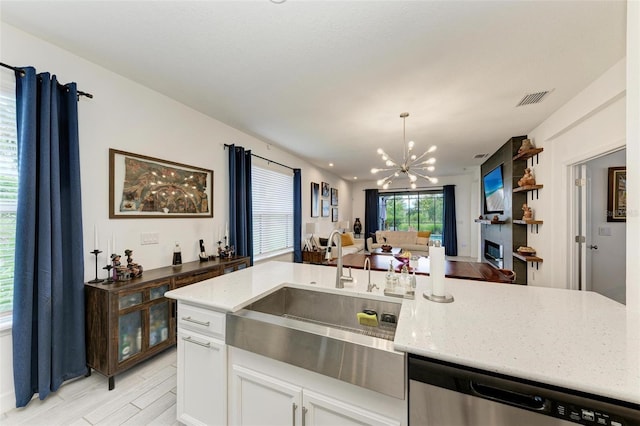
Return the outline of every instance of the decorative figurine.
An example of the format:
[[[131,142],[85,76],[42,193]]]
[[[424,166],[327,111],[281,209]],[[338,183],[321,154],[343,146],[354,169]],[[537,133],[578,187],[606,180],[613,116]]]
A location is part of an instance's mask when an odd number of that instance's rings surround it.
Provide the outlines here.
[[[113,267],[113,281],[125,281],[130,279],[131,277],[130,273],[127,267],[122,265],[120,261],[121,257],[119,254],[114,253],[111,256]]]
[[[533,213],[531,208],[525,203],[522,207],[523,212],[523,216],[522,220],[526,220],[525,221],[534,219],[533,218]]]
[[[224,258],[230,258],[234,256],[235,254],[235,250],[234,246],[231,246],[227,245],[227,237],[225,236],[224,238],[225,242],[224,249],[221,245],[222,241],[218,241],[218,254],[219,258],[223,259]]]
[[[530,150],[534,148],[535,148],[532,143],[530,139],[524,139],[521,146],[518,150],[518,153],[522,153],[522,152]]]
[[[531,186],[536,184],[535,179],[530,168],[525,168],[525,173],[521,179],[517,182],[519,187]]]
[[[125,254],[127,257],[127,267],[129,270],[131,278],[135,278],[141,276],[143,272],[143,268],[142,265],[140,265],[134,262],[131,256],[132,254],[132,250],[128,249],[125,250]]]

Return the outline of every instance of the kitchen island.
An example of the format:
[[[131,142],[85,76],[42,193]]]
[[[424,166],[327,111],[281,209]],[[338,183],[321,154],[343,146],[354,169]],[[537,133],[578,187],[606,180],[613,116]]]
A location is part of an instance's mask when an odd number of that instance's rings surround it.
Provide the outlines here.
[[[422,293],[431,289],[428,276],[417,276],[416,300],[403,300],[394,341],[396,350],[470,367],[598,396],[630,405],[640,404],[640,316],[622,305],[595,293],[526,286],[514,286],[470,280],[446,279],[447,292],[456,298],[451,304],[437,304],[424,299]],[[270,262],[166,293],[166,297],[179,300],[179,318],[184,307],[217,313],[235,312],[284,286],[317,290],[340,294],[354,294],[378,300],[390,300],[382,294],[384,273],[373,271],[370,279],[380,287],[367,294],[367,271],[353,270],[354,282],[346,282],[344,289],[335,289],[335,268],[326,266],[275,262]]]

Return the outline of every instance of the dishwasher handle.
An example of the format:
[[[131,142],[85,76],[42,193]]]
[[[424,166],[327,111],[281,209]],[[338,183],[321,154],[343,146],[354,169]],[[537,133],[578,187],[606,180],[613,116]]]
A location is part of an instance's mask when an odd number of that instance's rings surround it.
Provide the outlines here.
[[[550,404],[549,400],[538,395],[533,395],[525,394],[505,389],[487,385],[472,381],[470,381],[470,388],[474,395],[521,408],[536,411],[548,411]]]

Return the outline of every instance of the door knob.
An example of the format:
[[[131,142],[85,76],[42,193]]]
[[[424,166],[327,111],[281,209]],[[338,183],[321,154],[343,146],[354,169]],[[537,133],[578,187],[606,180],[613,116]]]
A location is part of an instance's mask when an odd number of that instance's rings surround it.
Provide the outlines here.
[[[598,250],[598,246],[596,245],[588,245],[588,247],[589,249]]]

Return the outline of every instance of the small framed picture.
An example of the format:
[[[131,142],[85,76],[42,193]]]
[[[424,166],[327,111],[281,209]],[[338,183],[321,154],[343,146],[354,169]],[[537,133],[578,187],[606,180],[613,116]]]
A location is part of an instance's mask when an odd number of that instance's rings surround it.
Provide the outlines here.
[[[332,208],[332,222],[337,222],[338,220],[338,208]]]
[[[607,204],[607,222],[626,222],[626,201],[627,197],[626,186],[626,167],[610,167],[608,170],[608,181]]]
[[[327,200],[321,200],[322,210],[321,208],[322,213],[322,217],[329,217],[330,211],[329,201]]]
[[[331,205],[333,206],[337,206],[338,204],[338,192],[337,188],[331,188]]]
[[[329,187],[330,189],[329,183],[325,182],[322,182],[322,197],[329,197]]]

